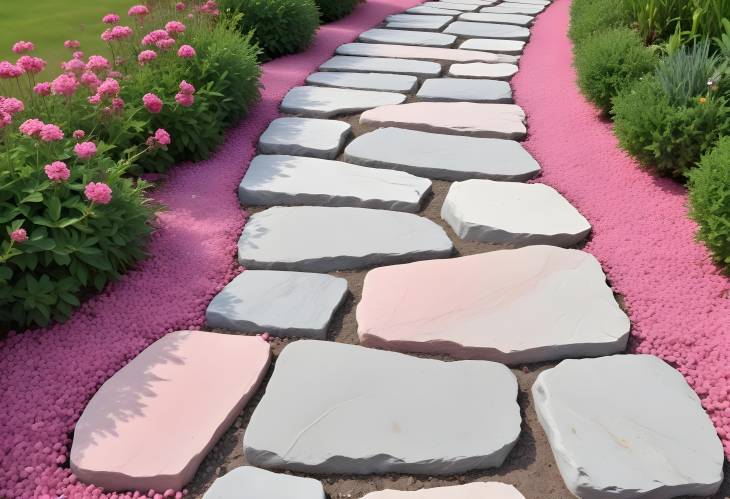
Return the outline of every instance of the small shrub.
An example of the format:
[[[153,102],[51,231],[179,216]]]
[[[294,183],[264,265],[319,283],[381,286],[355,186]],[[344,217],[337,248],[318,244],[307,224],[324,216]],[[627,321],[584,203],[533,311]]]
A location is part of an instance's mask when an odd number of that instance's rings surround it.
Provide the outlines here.
[[[671,103],[675,105],[684,105],[706,94],[708,90],[707,82],[716,74],[720,63],[719,55],[710,54],[710,44],[706,39],[688,46],[684,46],[672,54],[663,59],[656,69],[656,76],[664,92],[668,96]]]
[[[574,0],[571,6],[571,19],[569,33],[570,38],[576,43],[576,46],[593,35],[613,28],[627,25],[629,17],[627,12],[624,8],[623,0]]]
[[[321,14],[321,18],[324,23],[335,21],[349,15],[362,0],[315,0]]]

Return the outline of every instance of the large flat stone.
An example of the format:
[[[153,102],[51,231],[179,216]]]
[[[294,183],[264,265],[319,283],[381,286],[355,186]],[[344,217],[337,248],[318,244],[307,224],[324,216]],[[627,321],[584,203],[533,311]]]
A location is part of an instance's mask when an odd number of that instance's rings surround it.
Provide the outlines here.
[[[267,332],[276,336],[292,336],[325,339],[329,323],[334,313],[347,295],[347,280],[322,274],[283,271],[247,270],[235,278],[217,295],[213,298],[206,311],[206,321],[209,327],[251,333]]]
[[[309,75],[306,80],[309,84],[322,86],[368,90],[398,92],[408,93],[414,90],[418,80],[415,76],[398,74],[378,73],[371,73],[341,72],[330,71],[326,72],[317,72]]]
[[[475,63],[469,63],[465,64],[454,64],[450,66],[447,74],[452,77],[471,78],[484,78],[500,80],[510,80],[519,70],[518,66],[513,64],[497,64]]]
[[[203,496],[203,499],[325,499],[324,489],[319,481],[313,479],[273,473],[262,469],[249,466],[243,466],[234,469],[223,476],[216,479]]]
[[[243,205],[272,206],[281,205],[344,206],[418,212],[424,196],[430,192],[431,184],[429,180],[403,172],[364,167],[338,161],[283,155],[258,155],[251,163],[239,186],[239,198]]]
[[[349,162],[371,167],[396,169],[431,178],[452,181],[465,180],[473,178],[485,178],[506,181],[522,181],[536,176],[540,171],[540,166],[518,142],[508,140],[436,134],[397,128],[381,128],[357,138],[346,147],[345,159]]]
[[[491,13],[523,14],[530,15],[536,15],[544,10],[544,6],[540,5],[534,5],[519,3],[505,2],[494,6],[488,6],[481,9],[480,12]]]
[[[437,3],[453,3],[470,4],[480,6],[489,6],[495,4],[497,0],[441,0]]]
[[[452,2],[430,1],[422,4],[422,6],[440,9],[449,9],[456,10],[461,12],[476,11],[480,6],[480,4],[468,3],[459,3],[456,1]]]
[[[419,5],[408,9],[405,12],[409,14],[426,15],[449,15],[453,16],[457,15],[462,12],[458,10],[447,10],[449,9],[431,7]]]
[[[470,50],[481,50],[496,53],[503,53],[513,55],[518,55],[522,53],[525,45],[524,41],[498,39],[479,38],[475,39],[469,39],[464,41],[458,48]]]
[[[523,495],[513,486],[498,482],[476,482],[468,484],[455,486],[437,487],[415,491],[384,490],[367,494],[362,499],[525,499]]]
[[[528,40],[530,36],[530,30],[523,27],[510,25],[479,22],[455,21],[449,25],[444,32],[450,34],[466,37],[477,37],[501,39]]]
[[[76,424],[70,456],[70,469],[80,481],[113,490],[180,490],[193,476],[202,460],[218,439],[229,427],[255,391],[268,367],[270,353],[268,344],[259,338],[194,331],[180,331],[167,334],[148,347],[105,382],[93,396]]]
[[[544,0],[510,0],[510,3],[527,4],[540,6],[544,8],[550,5],[550,1]]]
[[[281,104],[281,112],[317,117],[331,117],[344,114],[356,113],[368,109],[384,105],[401,103],[406,99],[405,95],[398,93],[321,87],[313,86],[293,87],[284,98]]]
[[[280,355],[265,394],[252,416],[243,440],[245,456],[255,466],[319,473],[369,474],[374,473],[411,473],[435,475],[447,475],[500,466],[519,436],[521,419],[516,399],[517,385],[514,375],[504,365],[483,361],[441,362],[334,342],[298,341],[287,346]]]
[[[541,373],[531,389],[538,418],[546,433],[561,474],[569,490],[578,497],[597,499],[662,498],[693,496],[714,497],[723,480],[723,448],[710,419],[704,412],[699,399],[680,374],[657,357],[643,355],[623,355],[595,359],[567,360]]]
[[[520,246],[543,244],[566,247],[574,245],[585,239],[591,230],[590,224],[567,200],[551,187],[544,184],[526,184],[497,182],[489,180],[469,180],[452,184],[442,207],[441,216],[461,239],[505,245]]]
[[[608,355],[624,351],[629,336],[630,324],[626,315],[618,306],[599,263],[588,253],[549,246],[532,246],[523,249],[497,251],[457,258],[384,267],[370,271],[365,278],[362,297],[357,309],[358,334],[362,345],[400,351],[445,354],[462,359],[483,359],[515,365],[574,357]]]
[[[532,24],[534,19],[532,16],[522,14],[490,13],[481,12],[479,13],[469,12],[460,15],[458,20],[465,21],[482,22],[523,26],[528,26]]]
[[[357,40],[363,42],[407,45],[424,46],[449,47],[456,41],[455,35],[448,35],[440,33],[387,29],[372,29],[362,33]]]
[[[440,30],[452,20],[454,16],[440,15],[424,15],[402,14],[389,15],[386,19],[386,28],[401,29],[424,30],[436,31]]]
[[[480,51],[430,47],[420,47],[403,45],[360,43],[348,43],[338,47],[336,53],[345,56],[356,56],[390,58],[417,59],[423,59],[453,62],[475,62],[498,63],[513,63],[517,61],[517,57],[503,54],[493,54]]]
[[[441,66],[435,62],[381,57],[353,57],[341,55],[337,55],[330,59],[320,66],[320,70],[327,71],[366,72],[391,73],[411,75],[419,77],[429,77],[438,76],[441,72]]]
[[[278,118],[271,123],[259,140],[259,150],[265,154],[286,154],[317,157],[317,158],[334,159],[340,152],[351,131],[351,126],[345,122],[333,120],[302,118]]]
[[[363,268],[375,265],[385,265],[423,259],[448,257],[452,252],[453,245],[442,228],[428,219],[407,213],[357,208],[305,207],[274,207],[253,215],[245,226],[238,244],[238,260],[245,268],[324,272]]]
[[[480,79],[439,78],[426,80],[418,91],[417,97],[423,100],[450,101],[495,102],[507,103],[512,102],[512,91],[508,82]]]
[[[361,124],[383,127],[390,126],[440,133],[480,137],[514,139],[521,139],[526,135],[525,116],[521,108],[512,104],[492,104],[455,102],[451,103],[429,102],[418,102],[399,105],[380,107],[364,112],[359,120]]]

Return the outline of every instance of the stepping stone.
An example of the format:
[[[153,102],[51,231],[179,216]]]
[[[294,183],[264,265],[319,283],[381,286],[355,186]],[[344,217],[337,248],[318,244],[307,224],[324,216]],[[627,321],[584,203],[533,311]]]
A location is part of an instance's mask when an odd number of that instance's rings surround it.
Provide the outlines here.
[[[498,482],[477,482],[468,484],[455,486],[437,487],[415,491],[384,490],[367,494],[362,499],[525,499],[523,495],[513,486]]]
[[[448,26],[444,33],[452,34],[465,37],[476,37],[519,40],[528,40],[530,36],[530,30],[524,27],[501,24],[478,22],[455,21]],[[502,62],[510,62],[508,61],[499,61]]]
[[[357,208],[308,207],[274,207],[253,215],[245,226],[238,244],[238,259],[241,265],[249,269],[267,269],[321,272],[358,269],[376,265],[386,265],[422,259],[443,258],[451,255],[454,246],[442,228],[428,219],[407,213]]]
[[[253,466],[316,473],[337,474],[408,473],[430,475],[448,475],[501,466],[519,436],[521,420],[517,398],[517,381],[511,371],[503,365],[486,361],[448,362],[414,357],[334,342],[304,340],[288,344],[280,354],[265,394],[253,413],[243,439],[245,457]]]
[[[325,499],[324,490],[320,482],[314,479],[274,473],[250,466],[243,466],[234,469],[223,476],[215,480],[203,496],[203,499]]]
[[[411,59],[423,59],[458,62],[514,63],[518,60],[515,56],[500,54],[492,54],[481,51],[427,47],[419,47],[403,45],[375,44],[367,43],[348,43],[338,47],[335,53],[345,56],[356,56]]]
[[[446,134],[493,138],[520,139],[526,135],[524,111],[518,106],[511,104],[494,104],[455,102],[451,103],[431,102],[419,102],[400,105],[378,107],[363,113],[360,118],[360,124],[381,127],[390,126]]]
[[[437,3],[451,3],[470,4],[480,6],[489,6],[494,4],[498,0],[442,0]]]
[[[259,338],[194,331],[180,331],[167,334],[148,347],[108,379],[93,396],[76,424],[70,456],[70,469],[80,481],[110,490],[179,490],[192,479],[200,463],[219,438],[233,422],[256,390],[268,367],[270,352],[268,343]]]
[[[544,8],[551,4],[549,3],[551,2],[544,0],[511,0],[511,3],[525,4],[534,5],[540,6]]]
[[[434,1],[422,3],[422,6],[427,7],[439,9],[449,9],[459,11],[473,11],[477,10],[480,6],[479,4],[467,3],[448,2]]]
[[[593,359],[563,361],[556,367],[542,372],[531,389],[538,418],[546,433],[561,474],[568,489],[576,496],[595,499],[624,498],[714,497],[723,480],[723,448],[710,419],[704,411],[698,397],[678,372],[658,358],[646,355],[623,355]]]
[[[430,7],[419,5],[420,6],[413,7],[406,10],[405,13],[409,14],[428,15],[449,15],[453,16],[457,15],[461,13],[461,11]]]
[[[488,39],[484,38],[482,39],[469,39],[464,41],[458,48],[470,50],[481,50],[494,53],[503,53],[511,55],[518,55],[522,53],[524,48],[525,42],[512,40]]]
[[[361,42],[424,46],[450,47],[456,40],[455,35],[447,35],[440,33],[412,31],[406,30],[376,29],[371,29],[361,34],[358,39]]]
[[[415,76],[383,73],[357,73],[333,72],[319,72],[311,74],[307,77],[306,82],[313,85],[368,90],[398,92],[411,93],[416,86],[418,80]]]
[[[513,64],[497,64],[475,63],[469,63],[465,64],[455,64],[451,65],[448,71],[447,76],[467,78],[485,78],[501,80],[510,80],[519,70],[518,66]]]
[[[521,26],[528,26],[532,24],[534,19],[533,16],[517,14],[495,13],[479,13],[470,12],[459,15],[459,20],[464,21],[485,22],[490,23],[505,24]]]
[[[424,197],[430,192],[431,184],[429,180],[403,172],[364,167],[338,161],[283,155],[260,155],[255,157],[239,186],[239,199],[244,206],[306,205],[311,206],[344,206],[415,212],[419,211]]]
[[[441,66],[434,62],[403,59],[395,59],[383,57],[353,57],[341,55],[337,55],[322,64],[319,69],[323,71],[334,71],[357,72],[397,73],[421,77],[430,77],[439,76],[441,72]]]
[[[285,113],[300,114],[317,117],[331,117],[339,115],[355,113],[368,109],[384,105],[401,103],[407,99],[405,95],[399,93],[319,87],[313,86],[293,87],[284,98],[281,104],[281,111]]]
[[[417,93],[417,97],[423,100],[491,102],[512,102],[512,92],[509,84],[503,81],[449,78],[427,79]]]
[[[495,6],[483,7],[479,12],[490,13],[520,14],[533,15],[538,14],[544,10],[544,6],[505,2]]]
[[[452,20],[453,16],[439,15],[423,15],[401,14],[390,15],[386,19],[386,28],[436,31],[440,30]]]
[[[357,307],[358,333],[361,345],[405,352],[418,352],[450,356],[461,359],[483,359],[512,365],[562,359],[567,357],[608,355],[625,351],[631,324],[616,302],[598,261],[588,253],[549,246],[532,246],[520,249],[496,251],[457,258],[384,267],[372,270],[366,276],[361,300]]]
[[[286,154],[308,156],[329,159],[334,159],[340,152],[351,131],[351,125],[345,122],[330,120],[303,118],[278,118],[273,121],[262,135],[259,141],[259,150],[266,154]]]
[[[267,332],[275,336],[288,337],[292,336],[325,339],[330,320],[345,298],[348,289],[346,280],[322,274],[295,272],[260,270],[247,270],[236,277],[217,295],[213,298],[206,311],[206,322],[209,327],[249,333],[258,333]]]
[[[452,184],[442,207],[441,216],[461,239],[502,245],[521,246],[543,244],[566,247],[577,244],[585,239],[591,230],[590,224],[567,200],[551,187],[544,184],[526,184],[497,182],[489,180],[469,180]]]
[[[473,178],[485,178],[506,181],[523,181],[536,176],[540,171],[540,166],[518,142],[507,140],[446,135],[394,128],[381,128],[357,138],[346,147],[345,159],[349,162],[371,167],[396,169],[431,178],[452,181],[465,180]]]

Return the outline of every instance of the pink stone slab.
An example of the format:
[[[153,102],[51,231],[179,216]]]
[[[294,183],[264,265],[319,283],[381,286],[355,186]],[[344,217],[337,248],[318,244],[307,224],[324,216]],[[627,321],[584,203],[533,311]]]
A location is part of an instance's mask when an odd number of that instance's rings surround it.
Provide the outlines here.
[[[168,334],[151,345],[105,382],[92,398],[76,425],[70,458],[72,471],[81,481],[112,490],[179,490],[192,478],[200,463],[213,445],[232,423],[258,387],[268,367],[270,356],[269,344],[260,338],[193,331],[179,331]]]
[[[397,105],[383,106],[366,111],[361,115],[360,124],[382,127],[396,127],[438,133],[492,138],[521,139],[526,135],[525,114],[519,106],[512,104],[504,104],[453,102],[419,102]]]
[[[464,485],[432,488],[415,491],[408,491],[386,490],[370,493],[364,496],[363,499],[525,499],[523,495],[513,486],[499,482],[479,482]]]
[[[405,45],[365,43],[348,43],[337,48],[336,53],[340,55],[377,57],[436,60],[462,63],[471,62],[498,63],[516,63],[520,57],[504,54],[497,54],[476,50],[472,50],[415,46]]]

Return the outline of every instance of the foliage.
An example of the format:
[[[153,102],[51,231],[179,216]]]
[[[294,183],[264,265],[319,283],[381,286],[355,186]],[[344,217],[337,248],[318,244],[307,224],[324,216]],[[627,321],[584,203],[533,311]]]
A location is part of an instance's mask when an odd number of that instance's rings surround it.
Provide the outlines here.
[[[627,25],[629,21],[629,14],[625,11],[623,0],[573,0],[571,7],[571,18],[569,34],[576,46],[593,35],[613,28]]]
[[[717,73],[720,62],[719,56],[710,53],[710,43],[706,40],[702,40],[690,45],[685,45],[674,53],[664,58],[656,69],[656,77],[663,90],[673,105],[683,105],[708,92],[707,83]]]
[[[349,15],[362,0],[314,0],[321,14],[321,18],[324,23],[335,21]]]

